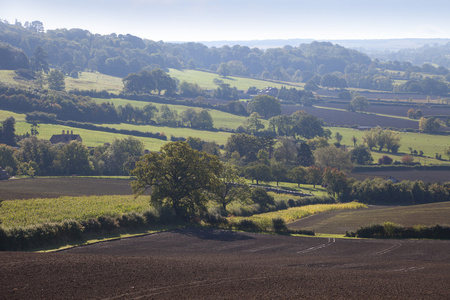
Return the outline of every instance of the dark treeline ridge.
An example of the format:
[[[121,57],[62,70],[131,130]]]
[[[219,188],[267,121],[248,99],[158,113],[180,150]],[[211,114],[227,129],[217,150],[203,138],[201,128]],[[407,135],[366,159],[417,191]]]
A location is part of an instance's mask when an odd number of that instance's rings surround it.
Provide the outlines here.
[[[93,34],[86,30],[78,29],[60,29],[43,31],[43,23],[39,29],[7,24],[0,22],[0,40],[16,48],[5,52],[16,57],[18,62],[14,69],[22,67],[23,54],[31,58],[39,45],[47,53],[49,64],[72,76],[77,76],[78,72],[88,70],[125,78],[129,73],[136,73],[143,69],[152,69],[156,68],[199,69],[216,72],[224,76],[232,75],[275,80],[302,82],[312,81],[327,87],[350,87],[391,91],[394,89],[393,79],[401,79],[409,81],[399,91],[441,95],[448,93],[448,84],[444,81],[450,81],[449,70],[442,66],[436,67],[430,64],[415,66],[408,62],[391,61],[383,62],[377,59],[372,60],[366,54],[327,42],[313,42],[309,44],[302,44],[297,47],[288,46],[264,50],[237,45],[208,48],[205,44],[191,42],[185,43],[169,43],[146,40],[127,34],[114,34],[107,35]],[[429,78],[430,82],[420,83],[424,78]],[[432,77],[423,77],[422,72]]]

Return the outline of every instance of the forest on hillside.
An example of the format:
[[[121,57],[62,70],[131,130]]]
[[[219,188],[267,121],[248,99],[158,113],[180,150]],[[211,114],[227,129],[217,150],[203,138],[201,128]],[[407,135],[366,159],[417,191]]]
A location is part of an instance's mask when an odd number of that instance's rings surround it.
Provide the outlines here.
[[[263,50],[239,45],[232,46],[210,47],[200,43],[169,43],[147,40],[128,34],[114,34],[107,35],[93,34],[87,30],[77,29],[61,29],[44,31],[42,22],[36,21],[29,23],[12,25],[0,22],[0,69],[14,69],[27,67],[26,58],[32,58],[38,45],[47,53],[50,66],[61,70],[67,75],[77,77],[79,72],[89,70],[120,77],[146,69],[151,70],[156,68],[197,69],[215,72],[223,76],[242,76],[283,81],[302,82],[334,88],[343,88],[350,87],[388,91],[409,92],[436,95],[445,95],[449,90],[448,83],[450,79],[449,70],[443,66],[427,64],[416,66],[409,62],[396,60],[383,62],[377,59],[373,60],[363,53],[327,42],[313,42],[296,47],[288,46]],[[395,88],[395,80],[406,80],[402,86]]]

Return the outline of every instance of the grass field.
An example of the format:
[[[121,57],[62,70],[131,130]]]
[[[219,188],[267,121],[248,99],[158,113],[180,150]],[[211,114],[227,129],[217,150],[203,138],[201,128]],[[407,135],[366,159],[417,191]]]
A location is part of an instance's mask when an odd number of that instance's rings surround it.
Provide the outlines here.
[[[239,116],[217,110],[213,109],[208,109],[213,119],[215,128],[227,128],[234,129],[243,124],[246,118],[247,117]],[[150,102],[130,100],[118,98],[109,99],[93,98],[96,103],[108,102],[113,103],[116,107],[120,106],[125,106],[126,104],[130,104],[134,107],[142,108]],[[179,114],[187,109],[192,107],[181,105],[175,105],[167,104],[168,108],[175,110]],[[151,103],[155,106],[159,108],[165,104],[155,103]],[[261,121],[267,126],[268,122],[269,121],[263,120]]]
[[[399,150],[399,154],[395,154],[384,152],[371,151],[375,162],[384,155],[387,155],[391,157],[395,160],[401,161],[402,156],[410,153],[409,147],[418,151],[422,150],[425,156],[432,157],[426,159],[426,164],[428,165],[432,164],[437,165],[445,164],[449,163],[434,159],[436,153],[444,154],[443,153],[445,148],[450,146],[450,136],[432,135],[431,134],[407,132],[399,132],[401,138],[400,142],[401,146]],[[337,142],[334,138],[336,132],[339,132],[343,137],[341,144],[351,147],[353,147],[352,137],[355,136],[358,140],[357,144],[362,144],[362,137],[366,132],[350,128],[326,127],[332,131],[332,138],[331,142]],[[421,162],[425,163],[425,158],[420,158]],[[418,161],[420,157],[416,157],[415,160]],[[448,158],[443,156],[443,158]]]
[[[170,69],[169,75],[181,81],[186,81],[190,83],[197,83],[201,88],[209,90],[216,89],[218,86],[212,82],[215,79],[219,79],[233,87],[235,87],[239,90],[246,90],[250,87],[254,86],[260,89],[268,87],[273,87],[280,88],[283,86],[290,86],[298,88],[303,86],[305,84],[288,82],[279,83],[262,80],[240,77],[235,77],[231,76],[227,77],[221,77],[217,74],[202,71],[192,70],[184,70]]]
[[[96,72],[95,73],[89,72],[83,72],[79,74],[79,78],[66,77],[65,80],[66,86],[66,90],[69,91],[74,89],[85,90],[105,90],[117,94],[121,92],[123,88],[122,78],[107,75]]]
[[[132,196],[85,196],[81,197],[62,197],[55,199],[32,199],[24,201],[3,201],[0,210],[0,220],[2,220],[2,226],[7,227],[24,226],[48,222],[59,222],[70,219],[79,220],[86,220],[103,216],[117,216],[126,212],[142,212],[150,208],[148,200],[148,197],[143,196],[136,198]]]
[[[107,143],[111,143],[115,139],[123,139],[129,136],[128,135],[83,129],[67,126],[48,124],[40,124],[38,129],[39,133],[38,138],[43,139],[49,140],[53,134],[61,134],[62,130],[73,130],[74,134],[78,134],[81,136],[83,144],[89,147],[93,147]],[[167,142],[159,139],[143,137],[135,137],[144,143],[144,148],[153,151],[158,151],[162,145],[163,145]],[[16,122],[16,134],[25,134],[26,132],[30,132],[30,124],[23,122]],[[161,131],[156,129],[153,131]]]
[[[347,231],[354,231],[360,227],[376,224],[381,224],[385,222],[393,222],[402,226],[425,225],[431,226],[437,224],[446,225],[450,224],[450,202],[444,202],[440,203],[435,203],[419,205],[405,206],[396,206],[392,207],[384,206],[370,206],[366,209],[341,211],[328,213],[310,217],[291,223],[288,227],[294,229],[307,229],[322,233],[343,234]]]

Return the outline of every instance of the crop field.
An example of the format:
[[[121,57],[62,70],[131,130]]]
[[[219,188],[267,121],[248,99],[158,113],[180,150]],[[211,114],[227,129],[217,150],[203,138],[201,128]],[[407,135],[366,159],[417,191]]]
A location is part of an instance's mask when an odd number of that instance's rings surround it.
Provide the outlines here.
[[[243,124],[246,118],[246,117],[235,115],[217,110],[213,109],[207,109],[213,119],[214,123],[214,127],[219,128],[227,128],[234,129]],[[138,107],[141,108],[149,104],[149,102],[130,100],[117,98],[109,99],[93,98],[94,101],[98,103],[107,102],[113,103],[116,107],[120,106],[125,106],[126,104],[130,104],[134,107]],[[170,109],[175,110],[179,114],[189,108],[196,108],[182,105],[177,105],[167,104]],[[166,104],[155,103],[150,103],[158,108]],[[262,120],[266,124],[269,122]]]
[[[389,177],[393,177],[399,181],[406,180],[413,181],[420,180],[426,183],[441,183],[450,182],[450,170],[415,170],[385,171],[381,170],[354,172],[348,176],[361,181],[367,179],[380,178],[384,179]]]
[[[431,104],[441,104],[441,99],[437,96],[431,96],[418,94],[402,93],[398,93],[388,92],[373,90],[351,88],[348,90],[353,90],[357,91],[360,95],[365,97],[370,100],[383,100],[395,102],[409,103],[410,99],[416,103],[421,103],[428,104],[428,98]],[[321,89],[315,92],[319,95],[323,96],[335,98],[339,98],[339,90],[327,89]]]
[[[195,70],[184,70],[170,69],[169,75],[181,81],[186,81],[190,83],[195,83],[204,89],[210,90],[217,89],[217,85],[213,83],[213,79],[217,79],[221,80],[225,83],[230,84],[231,87],[235,87],[239,90],[246,90],[250,87],[254,86],[260,89],[268,87],[273,87],[280,88],[283,86],[292,86],[297,88],[305,84],[286,82],[281,83],[262,80],[240,77],[229,76],[225,77],[220,77],[218,74]]]
[[[229,217],[229,220],[233,222],[238,222],[243,219],[249,219],[261,224],[267,224],[270,226],[272,218],[281,218],[287,223],[291,223],[299,219],[304,218],[311,215],[318,214],[331,211],[344,210],[350,210],[364,208],[368,207],[364,204],[353,202],[349,203],[327,204],[317,204],[298,207],[293,207],[288,209],[254,215],[250,217]]]
[[[287,228],[294,229],[305,229],[314,230],[315,232],[331,234],[345,234],[346,231],[356,231],[359,227],[390,222],[405,226],[424,225],[432,226],[437,224],[444,225],[450,224],[450,202],[444,202],[440,203],[435,203],[418,205],[404,206],[381,206],[371,205],[366,209],[352,210],[329,212],[312,216],[298,220],[289,224]]]
[[[402,119],[371,114],[352,112],[322,108],[293,105],[282,105],[282,113],[290,115],[296,111],[302,110],[321,119],[330,126],[336,125],[339,126],[378,126],[398,128],[408,128],[419,129],[419,124],[416,120]]]
[[[52,299],[56,298],[97,299],[233,299],[443,299],[448,298],[448,270],[450,266],[449,241],[381,240],[362,240],[330,238],[312,238],[235,232],[203,228],[185,228],[138,237],[100,243],[53,253],[0,252],[0,293],[4,299]]]
[[[396,116],[406,118],[407,120],[407,113],[410,108],[415,110],[420,109],[424,116],[433,116],[440,115],[438,116],[446,115],[450,116],[450,106],[441,107],[423,106],[418,106],[414,103],[409,106],[401,105],[390,105],[374,104],[370,104],[365,111],[371,113]],[[349,102],[343,102],[341,103],[335,103],[337,102],[329,103],[325,103],[319,105],[321,106],[346,110]]]
[[[16,227],[32,225],[48,222],[61,222],[65,220],[86,220],[103,216],[118,216],[127,212],[142,212],[150,208],[149,203],[149,198],[144,196],[135,198],[132,196],[109,196],[91,196],[69,197],[63,197],[52,199],[44,198],[30,199],[22,201],[3,201],[0,211],[0,218],[4,227]]]

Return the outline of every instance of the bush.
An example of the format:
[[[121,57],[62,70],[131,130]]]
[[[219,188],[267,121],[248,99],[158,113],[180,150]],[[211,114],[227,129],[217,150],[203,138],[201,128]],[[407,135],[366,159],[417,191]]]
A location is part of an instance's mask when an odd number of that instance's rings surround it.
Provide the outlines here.
[[[292,234],[297,234],[306,235],[315,236],[315,232],[312,230],[303,230],[300,229],[296,230],[289,230],[288,232]]]
[[[402,227],[391,222],[387,222],[382,225],[378,224],[359,228],[355,233],[346,233],[347,236],[353,236],[365,238],[416,238],[439,239],[450,239],[450,226],[434,225],[436,226],[422,226],[406,227]]]
[[[159,221],[159,214],[157,210],[156,209],[152,209],[144,212],[143,215],[146,224],[152,226],[152,225],[156,225]]]
[[[248,219],[244,219],[240,221],[239,221],[236,226],[238,230],[254,232],[258,232],[262,230],[261,229],[254,221]]]
[[[140,228],[145,226],[146,225],[146,221],[144,217],[140,214],[135,212],[130,212],[122,215],[119,219],[119,223],[120,227],[136,228]]]
[[[78,221],[74,220],[64,220],[60,225],[59,235],[67,239],[80,239],[84,230],[84,228]]]
[[[118,221],[114,218],[107,216],[102,216],[98,218],[98,220],[101,225],[101,229],[107,231],[112,231],[118,228],[119,226],[119,225]]]
[[[273,219],[272,220],[273,228],[275,232],[280,233],[284,233],[288,232],[288,230],[285,222],[284,219],[280,218],[275,218]]]

